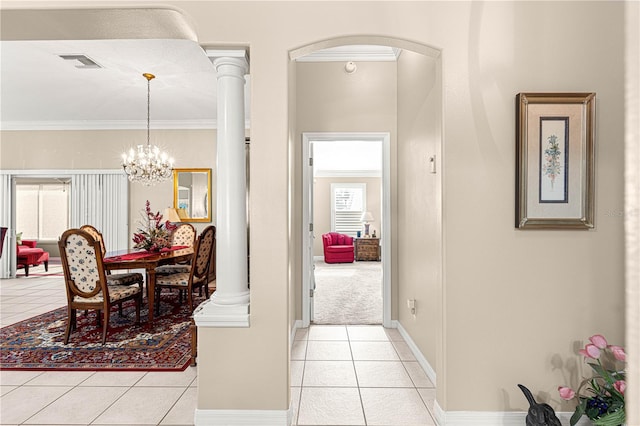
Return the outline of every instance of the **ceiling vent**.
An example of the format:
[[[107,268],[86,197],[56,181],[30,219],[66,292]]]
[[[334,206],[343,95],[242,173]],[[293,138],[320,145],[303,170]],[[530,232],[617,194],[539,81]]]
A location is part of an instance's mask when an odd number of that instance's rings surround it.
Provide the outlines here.
[[[77,68],[84,69],[88,69],[103,68],[94,61],[88,57],[84,55],[59,55],[59,57],[65,60],[74,61],[79,62],[74,66]]]

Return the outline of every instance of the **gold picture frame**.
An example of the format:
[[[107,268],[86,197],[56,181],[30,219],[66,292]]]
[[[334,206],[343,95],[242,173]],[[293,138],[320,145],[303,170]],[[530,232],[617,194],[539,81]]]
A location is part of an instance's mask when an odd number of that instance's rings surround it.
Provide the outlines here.
[[[174,194],[174,209],[176,209],[182,222],[211,222],[212,214],[211,208],[212,204],[211,199],[211,168],[183,168],[173,170]]]
[[[590,229],[594,228],[595,106],[595,93],[519,93],[516,97],[516,229]]]

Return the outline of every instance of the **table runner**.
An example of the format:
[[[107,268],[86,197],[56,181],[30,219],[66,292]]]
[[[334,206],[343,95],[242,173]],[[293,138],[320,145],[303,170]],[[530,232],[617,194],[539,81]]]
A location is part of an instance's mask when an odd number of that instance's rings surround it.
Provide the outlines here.
[[[104,258],[103,262],[107,263],[116,261],[125,260],[134,260],[148,257],[157,256],[158,252],[139,251],[139,252],[127,253],[119,256],[115,256]],[[160,249],[160,253],[164,253],[181,249],[188,248],[188,246],[172,246],[172,247]]]

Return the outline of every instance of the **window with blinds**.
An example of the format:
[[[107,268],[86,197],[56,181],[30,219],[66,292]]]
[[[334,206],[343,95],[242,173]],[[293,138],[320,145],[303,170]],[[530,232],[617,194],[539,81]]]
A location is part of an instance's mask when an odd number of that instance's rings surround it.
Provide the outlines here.
[[[16,230],[22,233],[22,238],[31,239],[56,241],[69,224],[69,196],[68,185],[62,184],[16,184]]]
[[[361,219],[366,207],[366,183],[335,183],[331,185],[332,203],[332,231],[349,235],[355,237],[357,232],[361,230],[363,225]]]

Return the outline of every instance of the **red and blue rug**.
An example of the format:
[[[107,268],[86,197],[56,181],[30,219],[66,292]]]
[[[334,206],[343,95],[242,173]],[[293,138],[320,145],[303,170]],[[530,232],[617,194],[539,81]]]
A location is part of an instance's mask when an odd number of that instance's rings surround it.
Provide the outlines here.
[[[96,322],[96,311],[90,311],[87,317],[83,311],[78,311],[77,329],[72,331],[67,346],[63,343],[67,317],[66,306],[0,329],[0,370],[63,370],[102,371],[106,370],[139,371],[182,371],[189,365],[191,354],[190,331],[190,314],[187,302],[180,303],[176,294],[162,294],[160,315],[154,316],[153,326],[149,326],[146,322],[148,311],[144,300],[141,311],[141,325],[134,325],[135,311],[133,301],[125,302],[122,318],[118,313],[117,306],[112,309],[106,345],[101,345],[102,329]],[[197,298],[196,305],[202,300]]]

